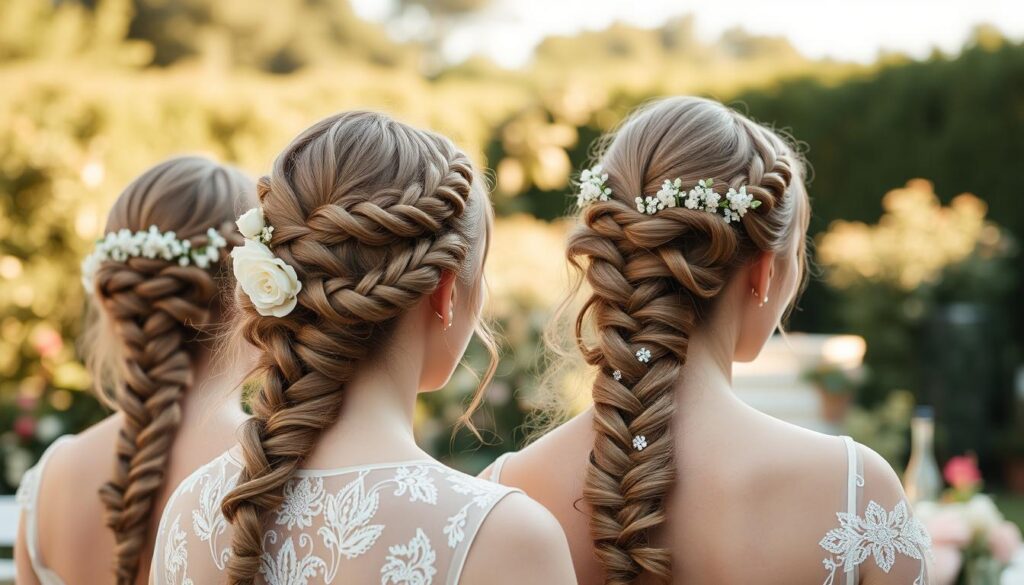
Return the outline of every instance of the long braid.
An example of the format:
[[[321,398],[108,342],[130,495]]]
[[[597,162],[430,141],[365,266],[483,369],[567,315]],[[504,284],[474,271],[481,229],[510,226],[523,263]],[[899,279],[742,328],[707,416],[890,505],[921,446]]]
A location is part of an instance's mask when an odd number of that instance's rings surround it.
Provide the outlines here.
[[[223,513],[234,525],[231,557],[226,568],[231,584],[252,584],[259,570],[264,516],[282,503],[282,489],[316,445],[322,431],[335,423],[344,399],[344,386],[358,366],[384,341],[396,318],[437,287],[445,271],[462,275],[470,249],[467,213],[474,172],[467,157],[442,138],[401,125],[377,114],[351,113],[328,118],[309,129],[279,156],[270,177],[260,180],[258,190],[268,223],[274,226],[273,253],[295,268],[302,285],[297,308],[285,318],[260,317],[244,294],[237,295],[243,313],[242,334],[262,352],[258,368],[263,383],[252,399],[253,417],[243,426],[241,438],[244,464],[237,485],[222,502]]]
[[[195,338],[213,322],[219,304],[220,281],[231,278],[223,268],[226,252],[209,270],[157,258],[133,257],[124,262],[105,262],[96,273],[93,293],[111,328],[113,339],[100,342],[104,345],[116,345],[117,363],[108,368],[118,373],[112,402],[124,416],[115,447],[115,463],[111,479],[99,490],[107,525],[115,533],[115,579],[121,585],[136,582],[157,502],[163,490],[173,442],[181,420],[181,402],[194,381]],[[196,249],[207,246],[209,238],[204,231],[211,226],[231,242],[241,241],[231,221],[238,199],[250,194],[251,184],[239,173],[200,157],[183,157],[157,165],[130,185],[111,211],[110,228],[144,229],[150,225],[176,231]],[[101,358],[89,357],[95,371],[105,370],[96,364]]]
[[[737,267],[757,250],[778,250],[785,235],[787,219],[775,209],[793,206],[782,201],[792,175],[787,147],[769,131],[713,102],[689,98],[662,101],[639,113],[621,129],[603,159],[615,199],[590,205],[583,211],[579,227],[570,235],[567,254],[571,264],[582,272],[592,292],[577,317],[575,328],[577,343],[587,363],[599,368],[593,388],[595,442],[590,458],[583,495],[591,510],[591,531],[597,557],[605,572],[605,583],[619,585],[630,583],[645,573],[664,583],[672,579],[672,554],[652,543],[655,532],[666,520],[665,505],[677,477],[673,431],[674,393],[686,362],[690,338]],[[740,228],[730,226],[715,215],[682,207],[663,209],[653,216],[637,212],[631,199],[639,193],[653,193],[664,180],[678,177],[690,183],[709,177],[717,178],[716,191],[743,186],[764,204],[757,215],[748,214]],[[597,333],[593,346],[583,339],[589,326]],[[646,448],[633,448],[634,437],[644,436]],[[649,362],[639,361],[637,350],[649,350]],[[695,136],[706,143],[687,146]]]

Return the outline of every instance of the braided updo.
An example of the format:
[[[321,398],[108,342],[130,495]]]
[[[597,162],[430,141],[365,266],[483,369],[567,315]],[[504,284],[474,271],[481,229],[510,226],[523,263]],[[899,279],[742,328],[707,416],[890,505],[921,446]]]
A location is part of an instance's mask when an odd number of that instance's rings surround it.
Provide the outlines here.
[[[115,535],[116,583],[134,584],[154,511],[154,504],[164,483],[171,447],[180,422],[182,396],[194,382],[193,362],[204,349],[200,333],[210,333],[225,312],[220,293],[232,290],[233,282],[225,251],[220,259],[205,269],[159,258],[135,257],[122,262],[106,261],[97,268],[90,292],[98,309],[98,318],[86,333],[87,361],[108,403],[123,413],[123,424],[118,437],[113,477],[99,490],[106,512],[106,522]],[[188,240],[195,250],[208,244],[207,229],[216,229],[230,244],[242,241],[233,224],[237,211],[252,203],[254,186],[241,172],[201,157],[180,157],[158,164],[133,181],[118,198],[108,216],[106,232],[145,230],[155,225],[162,231],[174,231],[179,240]]]
[[[676,479],[673,436],[673,389],[686,362],[690,336],[708,314],[718,294],[738,268],[761,251],[780,252],[807,228],[807,203],[800,183],[801,163],[793,149],[775,133],[715,101],[680,96],[656,102],[636,113],[614,134],[601,158],[613,196],[609,202],[596,202],[583,210],[578,228],[570,235],[567,253],[570,263],[581,272],[592,290],[576,320],[576,341],[587,363],[600,368],[593,389],[595,438],[584,488],[584,499],[592,507],[591,528],[596,553],[608,584],[627,584],[646,573],[662,582],[671,579],[671,554],[652,544],[651,532],[665,521],[665,500]],[[678,178],[688,187],[710,177],[718,194],[742,186],[762,204],[737,223],[727,224],[720,215],[680,207],[666,208],[651,216],[636,211],[634,196],[655,193],[664,181]],[[642,347],[652,352],[648,363],[641,363],[634,354]],[[635,436],[645,436],[648,446],[639,451],[631,445]],[[584,329],[596,332],[595,345],[583,340]],[[802,266],[804,253],[802,244],[798,255]]]
[[[273,226],[273,253],[294,268],[302,284],[295,309],[283,318],[261,316],[244,293],[238,291],[241,335],[260,350],[257,372],[261,382],[251,399],[253,417],[242,427],[240,440],[245,464],[236,486],[222,502],[223,513],[233,524],[232,555],[226,567],[230,584],[251,584],[259,571],[264,516],[282,503],[282,488],[312,451],[322,432],[336,422],[344,397],[344,388],[357,367],[385,343],[398,318],[438,287],[445,272],[451,272],[467,284],[474,280],[474,254],[479,252],[490,207],[485,195],[474,187],[474,171],[469,159],[446,138],[399,123],[377,113],[347,112],[324,119],[300,134],[276,159],[270,175],[258,181],[258,194],[267,223]]]

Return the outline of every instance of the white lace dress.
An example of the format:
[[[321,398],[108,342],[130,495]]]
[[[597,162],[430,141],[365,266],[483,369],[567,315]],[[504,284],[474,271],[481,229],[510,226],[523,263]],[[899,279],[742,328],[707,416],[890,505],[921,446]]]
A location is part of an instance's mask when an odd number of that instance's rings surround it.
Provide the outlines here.
[[[384,585],[458,583],[470,546],[486,516],[502,498],[516,490],[465,475],[429,459],[331,470],[303,470],[284,487],[284,503],[270,518],[263,536],[264,551],[258,581],[270,585],[377,583]],[[164,510],[158,531],[149,583],[165,585],[199,585],[225,582],[224,570],[230,555],[231,527],[220,512],[220,502],[236,483],[242,466],[230,450],[196,471],[177,487]]]
[[[858,454],[857,444],[849,437],[843,436],[847,452],[847,486],[844,511],[837,511],[838,526],[829,531],[818,543],[826,552],[823,562],[826,574],[822,585],[856,585],[859,581],[859,566],[870,558],[883,572],[890,573],[899,554],[921,563],[912,585],[927,585],[927,559],[931,554],[931,540],[921,522],[913,516],[906,500],[899,501],[892,510],[887,510],[872,499],[867,503],[862,516],[859,512],[864,500],[863,493],[865,484],[862,461]],[[499,483],[503,465],[513,453],[505,453],[493,463],[489,480]]]
[[[24,539],[31,565],[37,579],[41,585],[64,585],[64,581],[56,573],[45,566],[39,548],[38,518],[39,502],[39,495],[43,473],[51,455],[58,449],[61,444],[70,439],[70,436],[62,436],[49,446],[35,466],[28,470],[23,476],[16,495],[16,501],[21,509],[24,518],[23,529],[25,530]]]

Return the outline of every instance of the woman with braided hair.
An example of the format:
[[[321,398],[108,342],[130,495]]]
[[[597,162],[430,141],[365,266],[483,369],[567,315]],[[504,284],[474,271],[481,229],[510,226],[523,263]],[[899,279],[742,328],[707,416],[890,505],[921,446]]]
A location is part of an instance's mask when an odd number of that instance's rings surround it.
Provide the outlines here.
[[[160,584],[200,583],[265,584],[349,583],[414,584],[447,583],[575,583],[566,540],[556,520],[541,506],[517,491],[453,471],[430,458],[414,441],[413,422],[417,393],[443,388],[461,359],[478,321],[484,299],[482,278],[492,211],[468,158],[443,136],[413,128],[377,113],[348,112],[326,118],[299,134],[275,160],[270,174],[258,182],[259,207],[244,214],[237,222],[247,242],[231,251],[238,285],[238,336],[259,349],[251,405],[253,417],[242,427],[239,445],[219,456],[181,483],[165,509],[157,538],[151,581]],[[486,386],[494,364],[480,384]]]
[[[23,479],[18,496],[23,509],[16,548],[18,584],[107,583],[126,585],[146,582],[160,512],[175,484],[234,442],[234,433],[245,418],[236,384],[245,368],[244,354],[226,360],[213,352],[213,340],[227,313],[234,282],[228,262],[228,245],[243,241],[233,222],[239,211],[254,204],[254,184],[241,172],[205,158],[191,156],[171,159],[151,168],[128,185],[109,212],[105,236],[82,264],[82,279],[97,317],[87,330],[83,347],[100,393],[118,412],[77,436],[58,439]]]
[[[676,97],[655,102],[633,114],[608,141],[596,167],[580,175],[580,221],[568,239],[567,257],[589,285],[575,320],[574,337],[584,360],[594,369],[593,407],[516,454],[503,455],[485,475],[506,485],[520,488],[549,508],[565,528],[580,583],[807,584],[925,584],[930,539],[908,508],[896,474],[879,455],[851,440],[818,434],[774,419],[745,405],[731,391],[731,363],[754,360],[797,296],[805,268],[805,242],[809,213],[803,166],[794,148],[773,131],[716,102],[692,97]]]

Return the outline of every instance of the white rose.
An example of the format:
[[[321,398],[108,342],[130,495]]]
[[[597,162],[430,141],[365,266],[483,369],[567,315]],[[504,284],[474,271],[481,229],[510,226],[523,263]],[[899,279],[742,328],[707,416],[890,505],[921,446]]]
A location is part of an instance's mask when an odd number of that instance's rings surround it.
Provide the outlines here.
[[[296,298],[302,286],[298,279],[294,268],[275,256],[267,246],[254,240],[246,240],[243,247],[235,247],[231,253],[235,277],[259,313],[265,316],[284,317],[293,310],[297,302]]]
[[[994,503],[989,497],[983,494],[976,494],[965,505],[965,515],[966,519],[973,529],[978,532],[986,533],[996,527],[1004,520],[1003,516]]]
[[[239,217],[236,223],[241,234],[248,239],[256,239],[261,233],[265,226],[265,221],[262,209],[261,207],[256,207],[247,211]]]

